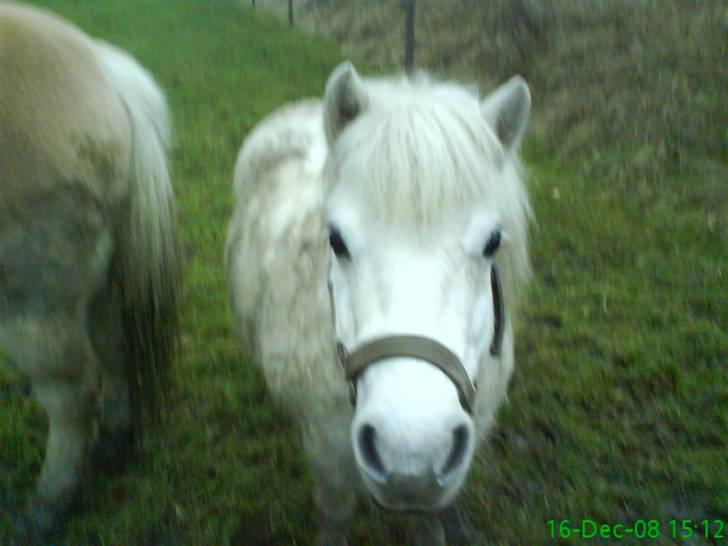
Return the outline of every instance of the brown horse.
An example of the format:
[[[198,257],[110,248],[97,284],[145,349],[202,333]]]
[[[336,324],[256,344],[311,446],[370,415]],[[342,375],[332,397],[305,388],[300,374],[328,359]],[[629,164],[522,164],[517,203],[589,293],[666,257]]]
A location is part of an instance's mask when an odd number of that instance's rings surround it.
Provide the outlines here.
[[[4,1],[0,10],[0,348],[30,380],[36,398],[49,417],[49,429],[45,457],[35,492],[25,513],[15,522],[15,542],[38,543],[54,529],[68,510],[92,452],[101,459],[127,454],[142,405],[153,401],[176,344],[176,318],[180,268],[174,202],[166,158],[170,132],[165,99],[149,74],[124,52],[88,36],[56,15]]]

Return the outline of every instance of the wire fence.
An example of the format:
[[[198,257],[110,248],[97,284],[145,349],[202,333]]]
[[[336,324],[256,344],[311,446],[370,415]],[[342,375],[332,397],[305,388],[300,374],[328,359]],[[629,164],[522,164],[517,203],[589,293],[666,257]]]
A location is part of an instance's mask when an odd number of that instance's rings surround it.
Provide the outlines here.
[[[415,34],[415,28],[416,0],[398,0],[404,15],[403,44],[403,64],[405,71],[409,74],[414,70],[415,62],[415,51],[416,47]],[[309,3],[302,0],[295,2],[292,0],[286,0],[286,5],[285,10],[287,17],[289,27],[293,27],[295,23],[295,5],[304,7]],[[251,4],[253,8],[261,4],[267,4],[262,0],[259,2],[256,0],[250,0]],[[278,3],[278,7],[275,11],[282,15],[283,8],[282,3]]]

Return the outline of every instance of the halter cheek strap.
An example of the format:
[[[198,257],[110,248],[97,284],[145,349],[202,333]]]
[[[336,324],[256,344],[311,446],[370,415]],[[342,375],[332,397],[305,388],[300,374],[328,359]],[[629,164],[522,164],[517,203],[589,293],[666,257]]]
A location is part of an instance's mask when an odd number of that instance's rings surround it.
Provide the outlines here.
[[[495,357],[499,357],[501,353],[505,327],[505,311],[503,293],[499,274],[494,263],[491,270],[491,285],[494,313],[494,332],[490,348],[490,354]]]
[[[356,380],[372,364],[388,358],[399,357],[411,357],[426,361],[441,370],[454,384],[458,392],[460,402],[465,411],[472,414],[476,388],[458,357],[444,345],[431,338],[412,335],[395,335],[375,339],[366,343],[350,354],[341,343],[337,343],[337,352],[346,374],[346,378],[349,382],[352,405],[356,404]],[[500,356],[505,324],[505,316],[501,284],[497,270],[494,265],[491,270],[491,284],[494,312],[494,331],[489,353],[496,357]]]

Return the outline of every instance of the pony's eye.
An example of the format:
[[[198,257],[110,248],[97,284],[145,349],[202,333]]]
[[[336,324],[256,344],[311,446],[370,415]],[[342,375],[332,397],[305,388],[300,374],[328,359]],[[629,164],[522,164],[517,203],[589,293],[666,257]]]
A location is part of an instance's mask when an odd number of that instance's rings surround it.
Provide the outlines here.
[[[489,258],[493,256],[498,249],[500,245],[502,236],[501,235],[501,229],[496,229],[498,230],[493,231],[488,240],[483,250],[483,257]]]
[[[333,251],[337,257],[342,258],[350,258],[349,251],[339,231],[334,227],[329,227],[329,243]]]

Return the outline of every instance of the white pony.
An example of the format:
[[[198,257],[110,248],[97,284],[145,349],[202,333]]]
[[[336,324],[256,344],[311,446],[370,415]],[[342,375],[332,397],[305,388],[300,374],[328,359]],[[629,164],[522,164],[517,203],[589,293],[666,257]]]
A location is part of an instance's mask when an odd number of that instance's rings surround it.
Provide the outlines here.
[[[355,468],[376,502],[386,509],[423,513],[416,540],[420,544],[445,544],[439,516],[453,501],[464,482],[478,442],[484,438],[505,395],[513,364],[512,316],[528,273],[527,232],[530,210],[516,155],[530,110],[530,94],[524,81],[517,76],[482,101],[474,90],[454,83],[436,83],[424,76],[363,81],[350,63],[344,63],[330,75],[323,102],[307,101],[285,106],[265,119],[244,142],[235,167],[234,184],[236,205],[227,236],[226,257],[234,313],[244,347],[263,370],[271,394],[298,422],[315,482],[314,499],[322,517],[316,544],[345,545],[347,524],[353,510]]]

